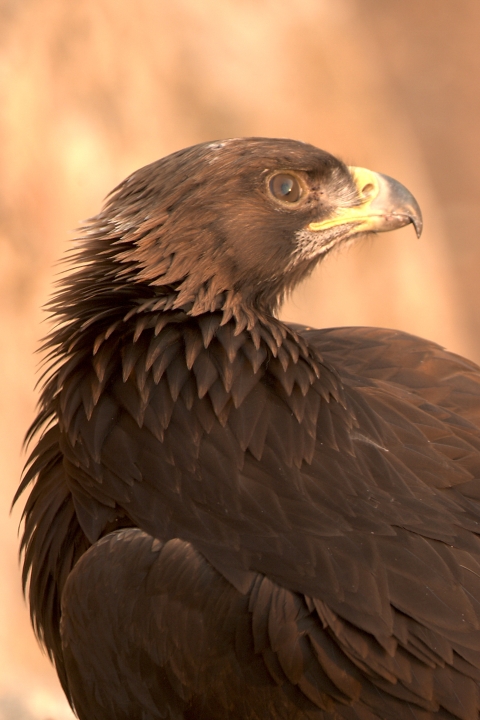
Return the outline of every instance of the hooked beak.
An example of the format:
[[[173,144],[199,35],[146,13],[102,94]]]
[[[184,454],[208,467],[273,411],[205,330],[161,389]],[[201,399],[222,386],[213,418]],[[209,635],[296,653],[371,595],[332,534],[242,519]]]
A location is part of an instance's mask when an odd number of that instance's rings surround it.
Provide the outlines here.
[[[359,203],[349,207],[337,207],[331,217],[319,222],[313,222],[308,225],[308,230],[316,232],[343,225],[348,226],[347,235],[351,236],[367,232],[385,232],[413,223],[418,238],[421,234],[423,225],[422,216],[418,203],[410,192],[401,184],[392,178],[366,169],[352,166],[348,168],[359,194]]]

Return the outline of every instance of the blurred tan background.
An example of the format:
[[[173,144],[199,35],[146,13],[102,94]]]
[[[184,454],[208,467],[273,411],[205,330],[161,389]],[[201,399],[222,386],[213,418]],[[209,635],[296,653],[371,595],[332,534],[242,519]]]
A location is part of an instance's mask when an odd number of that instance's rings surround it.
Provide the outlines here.
[[[132,170],[180,147],[215,138],[243,135],[291,137],[308,141],[341,156],[344,160],[392,175],[407,185],[422,205],[426,231],[419,242],[410,227],[369,241],[329,260],[289,301],[282,316],[319,325],[364,324],[392,326],[425,336],[480,361],[480,235],[477,230],[480,187],[480,2],[471,0],[297,0],[0,0],[0,443],[1,496],[0,544],[0,720],[64,720],[72,718],[50,665],[36,645],[21,592],[17,556],[19,510],[7,515],[23,464],[22,437],[35,412],[35,349],[46,330],[41,309],[52,286],[55,260],[62,255],[81,220],[97,212],[106,193]]]

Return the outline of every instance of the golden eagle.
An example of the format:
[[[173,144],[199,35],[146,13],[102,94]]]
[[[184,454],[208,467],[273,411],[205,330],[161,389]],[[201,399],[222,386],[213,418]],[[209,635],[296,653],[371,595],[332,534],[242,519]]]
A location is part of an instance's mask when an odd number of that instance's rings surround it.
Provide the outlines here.
[[[81,720],[401,720],[479,720],[480,696],[480,370],[476,365],[424,340],[396,331],[361,327],[319,330],[279,322],[275,313],[283,297],[332,249],[371,231],[385,231],[411,223],[421,232],[421,212],[411,194],[392,178],[347,165],[311,145],[289,140],[250,138],[206,143],[177,152],[134,173],[113,191],[101,213],[86,223],[71,261],[71,270],[51,303],[57,325],[47,341],[48,365],[38,415],[27,437],[37,439],[17,496],[28,491],[23,540],[24,572],[35,630],[54,662],[69,701]]]

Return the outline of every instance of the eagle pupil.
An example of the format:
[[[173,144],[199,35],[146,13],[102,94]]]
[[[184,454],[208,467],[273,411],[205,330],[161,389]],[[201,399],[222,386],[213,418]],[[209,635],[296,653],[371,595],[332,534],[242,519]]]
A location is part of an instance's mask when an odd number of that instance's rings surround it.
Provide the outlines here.
[[[270,181],[270,191],[274,197],[285,202],[294,203],[300,198],[301,192],[301,188],[299,182],[295,176],[282,173],[283,174],[278,174],[272,177]]]

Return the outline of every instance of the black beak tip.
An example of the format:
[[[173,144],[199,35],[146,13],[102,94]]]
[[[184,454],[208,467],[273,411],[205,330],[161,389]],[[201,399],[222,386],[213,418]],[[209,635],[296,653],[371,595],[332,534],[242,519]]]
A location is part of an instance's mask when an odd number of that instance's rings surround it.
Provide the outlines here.
[[[423,230],[423,219],[420,211],[419,208],[417,213],[411,215],[411,221],[414,226],[416,233],[418,239],[421,235]]]

